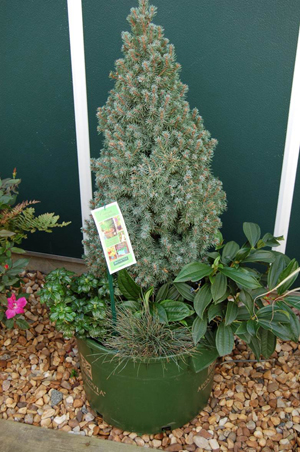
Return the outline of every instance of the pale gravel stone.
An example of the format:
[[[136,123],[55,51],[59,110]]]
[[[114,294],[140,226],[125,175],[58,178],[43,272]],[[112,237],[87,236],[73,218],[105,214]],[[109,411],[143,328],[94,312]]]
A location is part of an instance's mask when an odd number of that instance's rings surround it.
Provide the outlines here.
[[[50,399],[51,397],[51,406],[53,406],[57,405],[61,402],[63,398],[63,394],[59,391],[55,389],[54,388],[51,392]]]

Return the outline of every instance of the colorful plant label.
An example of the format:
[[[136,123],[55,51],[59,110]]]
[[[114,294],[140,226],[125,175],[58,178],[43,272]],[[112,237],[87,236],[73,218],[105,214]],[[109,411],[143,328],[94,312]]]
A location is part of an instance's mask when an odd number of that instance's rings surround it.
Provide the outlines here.
[[[96,209],[91,212],[93,216],[99,235],[101,243],[103,249],[109,272],[111,274],[132,265],[136,263],[136,261],[123,216],[117,202],[112,203]]]

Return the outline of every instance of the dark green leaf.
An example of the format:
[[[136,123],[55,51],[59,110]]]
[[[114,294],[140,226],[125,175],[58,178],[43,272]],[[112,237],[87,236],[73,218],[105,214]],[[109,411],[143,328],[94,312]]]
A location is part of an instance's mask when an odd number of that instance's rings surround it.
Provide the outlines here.
[[[195,296],[194,301],[194,308],[198,316],[202,319],[203,315],[204,312],[206,308],[210,303],[212,300],[211,288],[209,283],[206,283],[199,289]]]
[[[235,259],[234,258],[239,250],[239,246],[236,242],[232,241],[231,241],[227,243],[226,244],[223,249],[222,256],[222,262],[226,264],[231,261]]]
[[[155,296],[156,302],[159,302],[168,298],[167,295],[169,290],[170,284],[168,283],[164,284],[163,284],[158,291],[156,297]]]
[[[242,247],[237,253],[235,257],[235,261],[240,262],[244,260],[249,254],[251,250],[251,248],[246,247]]]
[[[278,279],[278,283],[282,282],[284,280],[291,275],[294,271],[298,269],[299,266],[297,261],[294,258],[280,274]],[[287,280],[284,284],[277,289],[278,294],[282,294],[291,287],[293,283],[294,283],[298,276],[298,274],[297,274]]]
[[[164,299],[178,300],[181,296],[179,292],[175,286],[174,282],[170,287],[166,298]]]
[[[222,322],[218,327],[216,335],[216,347],[220,356],[224,356],[230,354],[233,348],[234,344],[234,335],[232,330],[230,326],[227,326]]]
[[[275,322],[271,323],[272,322],[263,319],[259,319],[258,322],[262,328],[272,331],[276,336],[285,341],[290,340],[294,340],[294,335],[290,328],[288,324],[274,323]]]
[[[287,309],[282,308],[276,305],[267,305],[269,306],[265,306],[257,311],[256,314],[259,319],[263,319],[272,322],[289,323],[290,321],[290,316],[288,310],[287,312],[288,307],[286,307]]]
[[[300,334],[300,323],[299,318],[286,304],[282,302],[278,302],[278,304],[279,308],[283,308],[282,309],[287,311],[289,315],[289,324],[291,329],[294,334],[294,341],[298,343]]]
[[[218,272],[211,287],[211,291],[214,302],[222,298],[226,292],[227,288],[227,280],[226,276],[222,273]]]
[[[290,295],[284,298],[285,302],[299,310],[300,310],[300,296],[298,295]]]
[[[231,324],[236,318],[238,313],[238,307],[236,303],[231,301],[229,301],[227,305],[226,313],[225,318],[225,325],[227,326]]]
[[[197,344],[204,335],[206,333],[207,327],[207,318],[201,319],[198,317],[197,316],[193,323],[192,328],[192,335],[194,344],[197,345]]]
[[[206,347],[201,341],[198,345],[196,349],[196,352],[192,355],[191,360],[191,362],[195,372],[197,373],[205,369],[215,361],[218,357],[218,353],[217,349],[213,346]]]
[[[223,316],[224,304],[222,303],[220,304],[214,304],[209,307],[208,312],[208,321],[209,323],[215,318],[219,316]]]
[[[283,237],[275,237],[270,233],[266,233],[262,238],[263,246],[275,247],[280,245],[280,241],[284,240],[283,239]]]
[[[248,345],[252,350],[254,353],[257,360],[261,359],[260,358],[261,352],[261,344],[260,339],[259,339],[256,337],[252,337],[251,340]]]
[[[247,292],[243,290],[242,290],[239,295],[239,299],[246,307],[249,313],[252,315],[254,311],[254,302],[250,294]]]
[[[251,336],[248,332],[246,323],[244,322],[238,326],[238,327],[235,332],[235,334],[248,344],[251,340]]]
[[[261,232],[260,228],[257,224],[248,222],[244,222],[246,223],[243,223],[243,229],[244,233],[248,240],[252,248],[254,248],[260,238],[261,234]]]
[[[21,318],[17,318],[16,321],[17,326],[22,329],[24,329],[24,330],[29,328],[29,323],[28,325],[27,321]]]
[[[178,275],[175,280],[175,282],[183,282],[190,281],[195,282],[200,280],[204,277],[207,276],[213,272],[212,268],[206,264],[197,262],[195,263],[187,264],[187,265],[183,267],[183,268]]]
[[[174,283],[174,285],[179,293],[181,294],[184,299],[189,301],[193,301],[194,297],[194,295],[192,287],[185,283]]]
[[[229,268],[223,268],[219,270],[223,273],[223,274],[237,283],[242,287],[248,289],[254,289],[262,286],[260,284],[252,275],[245,273],[239,269]]]
[[[279,276],[282,272],[287,266],[286,260],[284,255],[279,253],[276,257],[274,262],[270,267],[267,280],[269,290],[270,289],[274,289],[272,288],[276,287]]]
[[[244,258],[244,262],[257,262],[272,263],[274,262],[276,257],[274,253],[272,251],[260,250],[256,250],[252,252],[251,252],[245,260]]]
[[[247,321],[246,325],[247,331],[251,336],[255,336],[256,334],[256,332],[259,326],[257,322],[254,320],[251,319]]]
[[[178,301],[170,300],[166,300],[160,303],[167,313],[168,321],[179,321],[193,314],[193,313],[185,303]]]
[[[250,319],[251,315],[246,307],[247,306],[240,306],[239,305],[238,310],[237,320],[246,320],[246,321]]]
[[[260,328],[259,332],[261,340],[261,353],[263,357],[267,359],[272,355],[275,350],[276,344],[276,337],[271,331]]]
[[[125,269],[118,271],[118,285],[121,292],[128,300],[139,300],[141,295],[141,289],[134,281],[128,273],[126,269]]]
[[[167,313],[163,306],[159,303],[154,303],[150,305],[151,310],[154,317],[158,318],[161,323],[166,323],[168,322],[168,318]]]
[[[5,322],[4,322],[6,326],[8,329],[12,329],[14,327],[14,323],[15,319],[13,318],[5,320]]]

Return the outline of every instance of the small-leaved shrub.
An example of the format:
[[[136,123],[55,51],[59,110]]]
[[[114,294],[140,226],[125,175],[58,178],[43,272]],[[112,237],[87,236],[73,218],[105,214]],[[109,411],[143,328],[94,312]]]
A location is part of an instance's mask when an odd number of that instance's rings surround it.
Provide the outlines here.
[[[90,337],[100,339],[104,336],[105,330],[107,306],[109,302],[109,288],[107,278],[97,279],[92,275],[88,274],[77,276],[74,273],[62,268],[53,271],[47,275],[44,286],[39,293],[41,303],[45,303],[50,308],[50,320],[55,322],[57,330],[62,331],[66,337],[71,337],[74,333],[78,337]]]

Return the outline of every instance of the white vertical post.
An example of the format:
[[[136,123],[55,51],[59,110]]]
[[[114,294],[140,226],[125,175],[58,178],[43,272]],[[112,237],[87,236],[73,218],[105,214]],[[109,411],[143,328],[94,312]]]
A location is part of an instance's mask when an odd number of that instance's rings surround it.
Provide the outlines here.
[[[68,9],[69,29],[73,90],[75,117],[76,136],[77,146],[77,153],[79,173],[82,224],[84,227],[84,221],[89,218],[90,213],[89,202],[92,197],[92,183],[90,165],[90,153],[89,132],[88,121],[87,98],[85,64],[84,41],[83,27],[82,6],[81,0],[67,0]]]
[[[274,248],[284,253],[286,248],[287,239],[292,206],[294,189],[296,178],[298,160],[300,143],[300,30],[299,32],[292,87],[289,112],[286,138],[283,162],[278,200],[276,216],[274,232],[274,236],[284,236],[284,240],[279,247]]]

